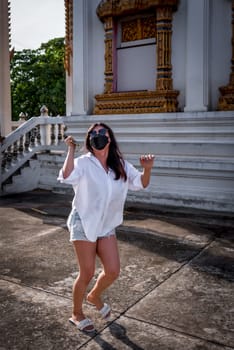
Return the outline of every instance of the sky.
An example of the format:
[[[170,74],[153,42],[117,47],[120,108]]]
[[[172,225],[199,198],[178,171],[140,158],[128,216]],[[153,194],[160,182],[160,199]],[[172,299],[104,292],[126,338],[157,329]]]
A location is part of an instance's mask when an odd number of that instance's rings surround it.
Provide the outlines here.
[[[42,43],[48,42],[51,39],[65,36],[65,15],[64,0],[11,0],[11,47],[13,47],[19,51],[25,49],[38,49]]]

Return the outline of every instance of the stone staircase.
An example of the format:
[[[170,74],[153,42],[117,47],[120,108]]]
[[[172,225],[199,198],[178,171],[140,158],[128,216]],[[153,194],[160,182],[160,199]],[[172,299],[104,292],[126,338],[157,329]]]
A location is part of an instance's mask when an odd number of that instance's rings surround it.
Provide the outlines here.
[[[139,167],[139,155],[152,152],[156,157],[155,165],[152,172],[151,185],[143,191],[129,193],[128,197],[129,201],[155,205],[162,205],[234,212],[234,112],[230,112],[209,112],[152,114],[85,116],[74,116],[66,118],[67,133],[72,135],[82,144],[87,128],[94,122],[103,121],[112,127],[124,156],[137,167]]]
[[[179,208],[194,208],[213,211],[234,212],[234,112],[208,112],[206,113],[186,113],[127,115],[89,116],[76,116],[60,118],[50,117],[38,120],[40,127],[40,142],[33,140],[27,145],[25,133],[18,128],[18,143],[17,158],[15,154],[16,144],[15,138],[10,141],[8,138],[1,148],[2,159],[5,158],[6,168],[2,175],[2,195],[36,189],[50,190],[59,193],[73,193],[72,187],[58,182],[57,177],[64,160],[66,148],[58,129],[64,122],[67,128],[66,133],[72,135],[81,144],[77,149],[77,155],[81,154],[86,131],[91,124],[97,121],[103,121],[112,127],[124,156],[137,167],[139,167],[139,155],[146,153],[154,153],[156,157],[155,165],[152,171],[151,184],[145,191],[129,192],[127,199],[128,203],[143,204],[147,207],[168,206]],[[20,145],[23,133],[26,149],[20,151]],[[31,126],[28,130],[35,128],[35,122],[30,121]],[[56,126],[57,132],[52,131],[52,122]],[[7,159],[10,153],[11,162]],[[44,132],[49,127],[50,131]],[[6,172],[9,176],[6,180]]]
[[[40,174],[40,165],[38,160],[36,159],[31,159],[25,163],[20,169],[3,184],[3,192],[6,194],[11,194],[25,192],[30,191],[36,188],[37,188],[39,180]]]
[[[70,193],[71,194],[73,193],[73,189],[70,185],[62,184],[61,183],[57,181],[58,174],[64,162],[65,158],[65,152],[61,153],[53,153],[47,154],[45,153],[38,155],[38,160],[40,164],[40,177],[39,179],[37,188],[45,190],[49,190],[55,192],[55,193],[66,194]]]
[[[58,157],[63,155],[65,151],[65,145],[63,141],[64,124],[62,117],[52,117],[45,116],[41,117],[34,117],[23,124],[5,138],[0,147],[1,163],[1,185],[0,192],[1,196],[9,194],[29,191],[38,188],[41,180],[41,167],[40,156],[44,154],[48,156],[48,163],[50,163],[50,159],[54,157],[54,152]]]

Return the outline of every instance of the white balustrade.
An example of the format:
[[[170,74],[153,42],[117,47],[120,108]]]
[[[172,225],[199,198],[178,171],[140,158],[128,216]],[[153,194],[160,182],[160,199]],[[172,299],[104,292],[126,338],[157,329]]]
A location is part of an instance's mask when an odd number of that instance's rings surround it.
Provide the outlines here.
[[[64,150],[64,145],[63,141],[64,133],[64,117],[52,117],[46,116],[41,112],[42,116],[38,117],[33,117],[19,126],[19,127],[8,135],[1,144],[1,184],[5,181],[12,175],[30,159],[33,158],[36,153],[40,152],[49,152],[53,150]]]

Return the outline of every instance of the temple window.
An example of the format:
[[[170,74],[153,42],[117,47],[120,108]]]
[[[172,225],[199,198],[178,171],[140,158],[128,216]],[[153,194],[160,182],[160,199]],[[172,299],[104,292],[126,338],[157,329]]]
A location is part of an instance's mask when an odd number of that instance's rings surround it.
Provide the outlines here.
[[[177,98],[180,92],[173,89],[172,67],[171,60],[171,47],[172,31],[173,11],[177,11],[177,6],[178,0],[147,0],[143,1],[133,0],[126,0],[122,1],[112,0],[102,0],[97,7],[97,15],[104,25],[105,61],[105,68],[104,75],[105,80],[103,93],[95,96],[96,102],[93,114],[138,113],[175,112],[178,110],[178,103]]]
[[[119,19],[117,23],[117,43],[116,48],[117,68],[117,85],[116,87],[117,91],[152,90],[155,90],[155,77],[156,55],[156,32],[155,15],[148,14],[146,15],[131,16]]]

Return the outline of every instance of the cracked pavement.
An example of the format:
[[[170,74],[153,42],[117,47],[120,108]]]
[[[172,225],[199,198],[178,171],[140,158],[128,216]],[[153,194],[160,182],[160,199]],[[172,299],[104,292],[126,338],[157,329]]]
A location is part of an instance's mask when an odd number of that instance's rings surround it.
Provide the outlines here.
[[[121,263],[121,273],[119,279],[104,293],[103,300],[112,306],[112,317],[108,325],[101,320],[95,308],[85,303],[84,311],[95,323],[96,333],[89,335],[79,331],[67,321],[70,317],[72,302],[72,284],[78,272],[75,257],[66,226],[66,219],[70,210],[72,198],[70,195],[63,195],[40,190],[31,192],[0,198],[0,246],[1,250],[0,263],[0,350],[48,350],[52,349],[121,350],[129,349],[142,350],[234,350],[234,219],[231,213],[211,213],[207,215],[198,211],[175,210],[136,208],[132,205],[126,207],[123,224],[117,229],[117,234]],[[88,288],[90,289],[101,267],[97,258],[95,277]]]

